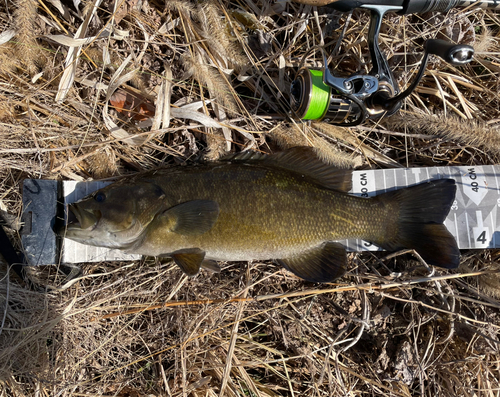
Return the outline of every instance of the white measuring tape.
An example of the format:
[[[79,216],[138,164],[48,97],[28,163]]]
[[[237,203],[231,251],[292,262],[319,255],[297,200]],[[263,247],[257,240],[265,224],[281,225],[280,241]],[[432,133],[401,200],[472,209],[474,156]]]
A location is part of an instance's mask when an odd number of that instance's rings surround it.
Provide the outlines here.
[[[454,167],[439,167],[357,171],[353,171],[353,185],[352,194],[368,197],[399,188],[408,186],[434,179],[443,179],[450,178],[455,180],[457,185],[456,198],[444,223],[455,238],[460,249],[471,249],[500,248],[500,224],[498,216],[498,210],[500,206],[500,186],[498,177],[500,176],[500,166],[458,166]],[[378,250],[379,248],[361,240],[342,241],[351,251]]]
[[[399,169],[354,171],[352,194],[367,197],[434,179],[453,178],[457,184],[457,194],[445,224],[457,241],[459,248],[464,249],[500,248],[500,226],[498,216],[498,209],[500,205],[500,189],[498,177],[500,173],[500,166],[458,166],[456,167],[432,167]],[[137,260],[141,257],[137,255],[128,255],[119,250],[114,250],[84,245],[65,238],[61,259],[61,263],[79,263],[84,262]],[[63,185],[63,192],[65,199],[65,204],[72,203],[109,184],[104,182],[79,182],[65,181]],[[362,240],[345,240],[340,242],[350,251],[380,250],[377,246]]]

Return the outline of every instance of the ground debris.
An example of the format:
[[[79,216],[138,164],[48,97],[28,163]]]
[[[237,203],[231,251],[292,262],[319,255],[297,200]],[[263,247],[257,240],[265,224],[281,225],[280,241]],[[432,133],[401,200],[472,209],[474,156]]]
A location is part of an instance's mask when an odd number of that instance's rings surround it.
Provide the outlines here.
[[[303,123],[290,119],[289,88],[305,52],[322,42],[330,55],[347,21],[345,36],[329,67],[337,74],[365,72],[371,67],[366,38],[369,15],[357,9],[351,16],[290,1],[179,1],[73,2],[18,0],[0,4],[1,33],[14,28],[18,35],[0,46],[0,151],[1,211],[6,211],[9,237],[18,247],[23,179],[30,178],[89,180],[124,175],[170,164],[183,164],[249,149],[268,153],[299,144],[313,145],[321,158],[340,167],[435,166],[498,164],[500,107],[499,80],[500,51],[498,13],[474,8],[424,16],[387,15],[379,41],[402,88],[410,83],[419,67],[424,40],[441,35],[477,47],[476,61],[465,67],[451,67],[434,58],[418,89],[405,102],[403,110],[391,118],[353,128],[340,128],[324,123]],[[410,253],[384,260],[384,253],[349,254],[349,273],[332,285],[306,283],[272,263],[224,263],[220,274],[205,272],[188,279],[169,260],[148,258],[130,263],[107,262],[82,265],[82,277],[70,287],[55,266],[27,269],[41,291],[28,291],[0,261],[0,395],[28,396],[219,396],[224,383],[224,396],[450,396],[494,395],[500,388],[498,373],[500,318],[498,265],[500,250],[464,251],[460,274],[481,273],[473,277],[437,269],[433,281],[411,285],[404,282],[430,273]],[[308,66],[321,66],[321,56],[313,52],[307,58]],[[62,44],[52,38],[63,35]]]

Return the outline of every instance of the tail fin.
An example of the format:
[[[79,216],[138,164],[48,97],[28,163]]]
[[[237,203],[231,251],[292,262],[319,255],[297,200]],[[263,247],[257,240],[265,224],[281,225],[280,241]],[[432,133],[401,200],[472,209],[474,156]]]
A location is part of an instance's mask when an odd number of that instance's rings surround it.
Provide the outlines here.
[[[397,233],[390,241],[379,244],[382,248],[392,251],[405,248],[414,249],[428,264],[450,269],[459,267],[460,253],[455,239],[443,224],[455,198],[456,188],[454,179],[442,179],[425,183],[377,196],[383,202],[389,202],[399,210]]]

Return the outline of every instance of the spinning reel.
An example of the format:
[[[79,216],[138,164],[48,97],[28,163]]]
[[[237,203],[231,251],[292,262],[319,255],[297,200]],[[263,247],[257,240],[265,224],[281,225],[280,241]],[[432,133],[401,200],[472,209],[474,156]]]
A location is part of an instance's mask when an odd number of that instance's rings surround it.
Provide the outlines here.
[[[314,47],[304,55],[298,72],[290,90],[291,106],[295,117],[304,120],[328,119],[331,124],[346,126],[358,125],[369,119],[377,119],[383,116],[390,116],[400,109],[403,100],[412,93],[424,75],[429,55],[436,55],[452,65],[465,65],[473,59],[474,51],[471,46],[451,43],[435,39],[427,40],[424,45],[424,55],[417,75],[407,89],[401,92],[385,57],[379,47],[378,38],[384,13],[391,11],[406,14],[431,11],[446,11],[458,4],[451,0],[385,0],[386,5],[380,5],[385,1],[363,0],[338,0],[331,3],[331,0],[299,0],[299,2],[315,5],[323,5],[329,2],[328,6],[340,11],[350,11],[356,8],[362,8],[370,11],[370,20],[368,42],[372,65],[371,71],[367,74],[353,75],[347,78],[335,76],[327,66],[327,55],[322,47]],[[312,50],[321,50],[323,58],[323,69],[319,70],[302,67],[306,57]]]

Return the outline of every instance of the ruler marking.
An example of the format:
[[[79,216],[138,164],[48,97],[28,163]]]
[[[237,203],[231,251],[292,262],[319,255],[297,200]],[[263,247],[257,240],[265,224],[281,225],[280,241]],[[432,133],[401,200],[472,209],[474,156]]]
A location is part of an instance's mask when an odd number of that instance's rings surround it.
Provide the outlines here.
[[[490,167],[492,168],[492,172],[494,176],[497,188],[497,192],[499,196],[500,194],[500,187],[498,179],[498,177],[495,171],[495,167],[494,166]]]
[[[456,212],[452,215],[454,215],[455,231],[456,235],[456,241],[458,246],[460,247],[459,237],[460,237],[458,230],[458,225]]]
[[[477,210],[475,211],[476,217],[476,227],[473,227],[473,236],[474,244],[477,248],[477,246],[482,244],[482,248],[487,248],[483,246],[486,242],[486,238],[489,237],[486,235],[487,229],[483,222],[482,214],[482,210]]]
[[[466,212],[465,211],[466,228],[467,232],[468,240],[469,245],[471,245],[471,239],[469,227],[468,217],[468,213]]]
[[[493,212],[494,211],[490,212],[490,216],[492,227],[492,239],[490,242],[489,247],[494,248],[496,247],[496,237],[494,221],[493,214]],[[494,245],[491,245],[492,244]]]
[[[414,175],[415,179],[415,184],[421,183],[420,182],[420,170],[417,168],[412,168],[412,174]]]

